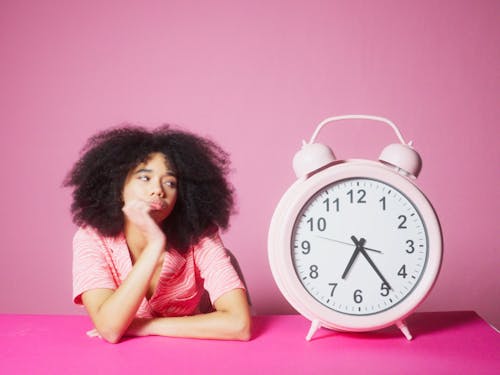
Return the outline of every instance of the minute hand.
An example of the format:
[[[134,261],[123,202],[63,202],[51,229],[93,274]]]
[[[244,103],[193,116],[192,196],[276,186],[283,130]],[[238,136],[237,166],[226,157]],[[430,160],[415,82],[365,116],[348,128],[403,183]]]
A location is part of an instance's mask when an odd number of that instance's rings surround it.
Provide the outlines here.
[[[363,246],[360,246],[359,248],[359,252],[361,252],[366,259],[377,274],[383,282],[384,283],[386,284],[388,288],[392,290],[392,288],[390,285],[379,270],[374,263],[367,253]]]

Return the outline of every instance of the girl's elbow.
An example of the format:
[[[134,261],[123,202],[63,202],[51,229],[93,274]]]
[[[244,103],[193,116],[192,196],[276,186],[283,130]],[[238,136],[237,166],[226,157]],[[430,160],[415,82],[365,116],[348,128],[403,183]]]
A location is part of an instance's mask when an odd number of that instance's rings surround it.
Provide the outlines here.
[[[242,341],[250,341],[252,336],[250,327],[240,331],[237,337],[237,340]]]
[[[244,341],[248,341],[250,340],[252,336],[251,323],[251,319],[249,316],[238,320],[237,324],[235,325],[234,334],[234,338],[235,340]]]
[[[118,329],[114,327],[102,327],[97,329],[98,332],[100,337],[107,342],[112,344],[116,344],[120,342],[123,336],[123,333]]]
[[[116,344],[120,342],[122,337],[121,335],[111,334],[109,334],[105,336],[102,336],[105,341],[111,344]]]

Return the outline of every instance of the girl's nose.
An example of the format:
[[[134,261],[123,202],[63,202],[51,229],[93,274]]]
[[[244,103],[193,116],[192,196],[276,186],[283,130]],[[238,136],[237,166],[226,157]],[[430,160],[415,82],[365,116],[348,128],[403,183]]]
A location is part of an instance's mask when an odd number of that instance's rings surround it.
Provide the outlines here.
[[[153,196],[164,197],[165,195],[165,193],[161,185],[162,184],[157,184],[152,188],[151,195]]]

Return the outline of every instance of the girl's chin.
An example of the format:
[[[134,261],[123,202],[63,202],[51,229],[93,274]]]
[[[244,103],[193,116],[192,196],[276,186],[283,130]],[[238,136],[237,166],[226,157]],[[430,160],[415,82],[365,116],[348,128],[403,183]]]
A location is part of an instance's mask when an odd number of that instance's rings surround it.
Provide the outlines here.
[[[159,224],[163,222],[168,216],[168,213],[164,211],[156,210],[152,210],[151,212],[150,210],[150,215],[157,224]]]

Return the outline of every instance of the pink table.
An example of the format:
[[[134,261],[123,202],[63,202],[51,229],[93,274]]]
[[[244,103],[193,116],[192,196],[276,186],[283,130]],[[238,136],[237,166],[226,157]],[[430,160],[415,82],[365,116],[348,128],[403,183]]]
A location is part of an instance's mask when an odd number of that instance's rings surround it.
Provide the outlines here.
[[[0,315],[0,374],[99,374],[103,373],[140,374],[284,374],[500,374],[500,335],[473,312],[448,312],[444,313],[417,313],[407,320],[414,337],[413,341],[408,342],[396,328],[389,328],[376,333],[354,334],[338,333],[323,329],[316,334],[312,341],[306,342],[304,338],[309,327],[308,321],[299,316],[260,316],[254,318],[254,338],[248,342],[232,342],[155,337],[133,338],[116,345],[109,344],[97,338],[91,339],[84,334],[91,326],[89,319],[83,316]]]

